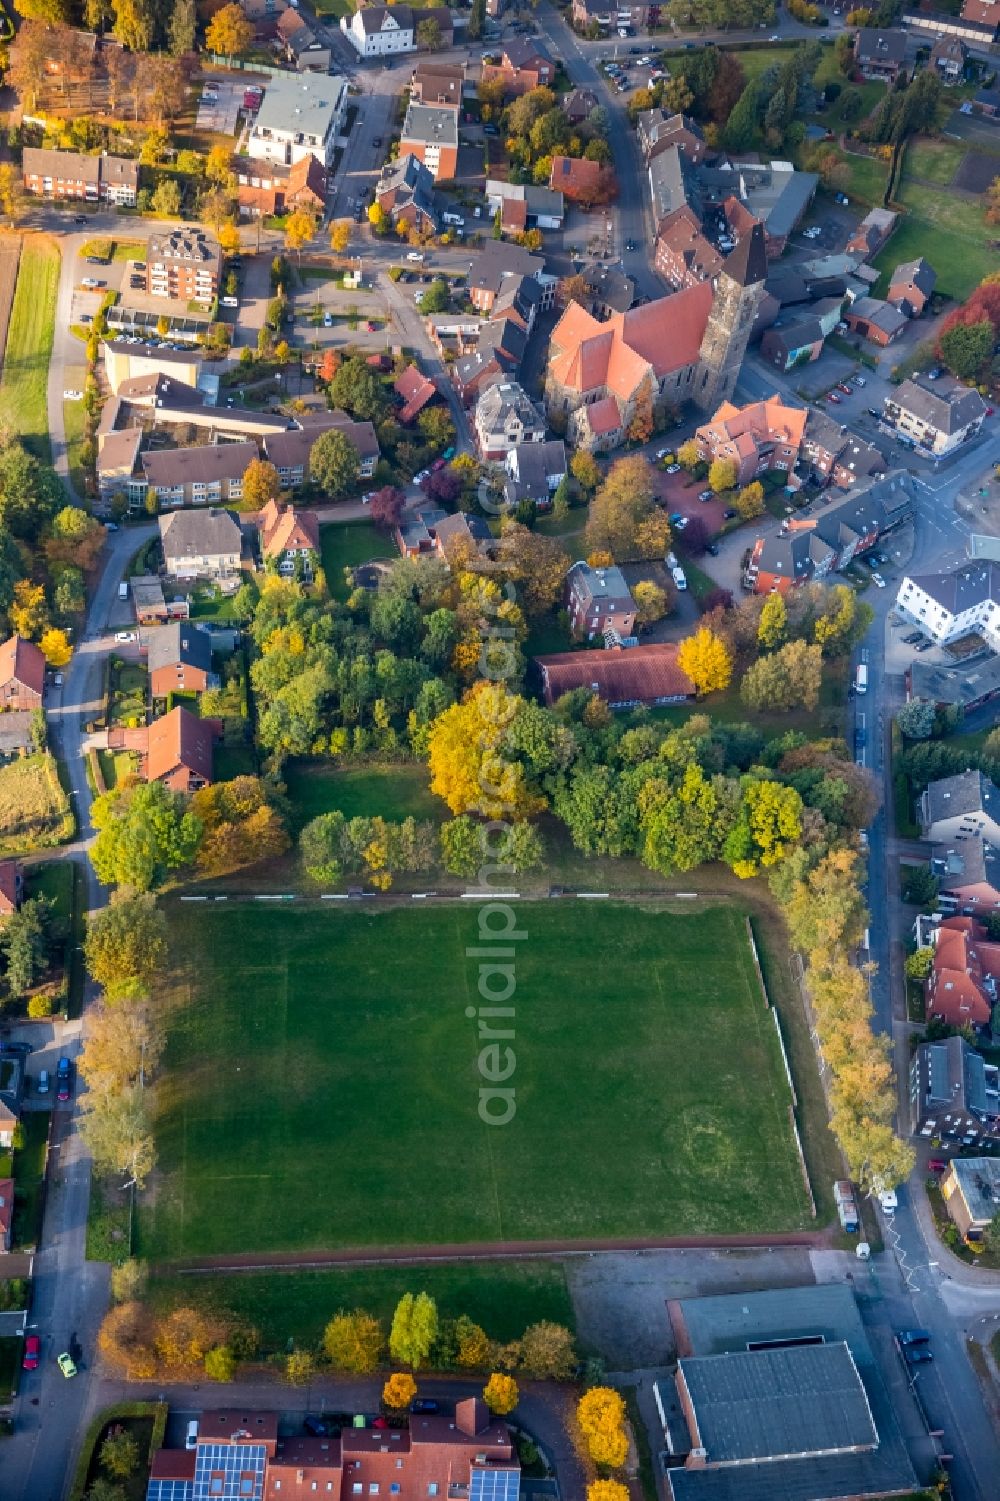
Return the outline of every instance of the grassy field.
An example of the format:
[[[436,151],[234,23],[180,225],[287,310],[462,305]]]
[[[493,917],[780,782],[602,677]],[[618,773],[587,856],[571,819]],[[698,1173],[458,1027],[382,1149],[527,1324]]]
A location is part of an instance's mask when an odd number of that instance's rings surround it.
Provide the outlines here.
[[[401,820],[407,817],[442,819],[448,811],[444,802],[429,791],[426,768],[418,765],[374,766],[342,770],[324,763],[294,762],[286,766],[285,777],[288,794],[294,808],[293,823],[296,829],[323,813],[339,809],[348,817],[380,815],[391,820]]]
[[[405,1292],[424,1290],[434,1296],[443,1319],[468,1315],[496,1339],[506,1342],[519,1337],[530,1323],[545,1319],[573,1328],[574,1315],[562,1264],[556,1261],[519,1261],[370,1267],[341,1267],[315,1272],[275,1272],[204,1277],[166,1276],[154,1278],[148,1295],[156,1311],[165,1312],[183,1303],[228,1314],[259,1329],[264,1352],[283,1351],[290,1338],[300,1347],[317,1346],[326,1322],[340,1309],[363,1307],[389,1324],[396,1303]]]
[[[481,1122],[477,1035],[467,1012],[475,999],[477,923],[472,908],[352,909],[170,908],[174,963],[165,1069],[157,1091],[158,1184],[140,1215],[139,1253],[156,1259],[247,1250],[789,1229],[809,1224],[805,1193],[794,1154],[776,1035],[758,990],[740,909],[728,904],[678,915],[656,907],[548,903],[517,907],[527,940],[517,952],[516,1116],[502,1131]],[[628,971],[608,958],[628,954]]]
[[[923,180],[942,185],[950,183],[967,149],[964,143],[919,138],[907,147],[904,163],[903,181],[912,180]]]
[[[75,825],[67,794],[61,786],[54,758],[48,754],[36,754],[0,767],[0,853],[9,854],[59,844],[72,837]]]
[[[964,300],[986,275],[996,269],[997,255],[987,244],[995,231],[985,224],[980,200],[972,198],[962,198],[929,185],[904,180],[897,197],[907,212],[881,253],[874,259],[873,264],[883,275],[876,289],[877,295],[884,295],[888,275],[898,263],[923,256],[934,266],[938,276],[937,291],[959,301]]]
[[[9,424],[36,456],[48,462],[51,453],[47,417],[47,385],[49,360],[52,348],[60,253],[55,241],[47,237],[28,236],[23,245],[0,382],[0,422]]]
[[[380,533],[368,522],[330,523],[322,527],[320,532],[322,564],[330,594],[337,599],[346,599],[351,591],[342,574],[345,567],[352,567],[372,559],[397,557],[399,552],[392,539]]]
[[[70,481],[77,495],[83,498],[86,494],[86,473],[82,461],[82,451],[86,434],[86,410],[84,401],[63,401],[63,413]]]

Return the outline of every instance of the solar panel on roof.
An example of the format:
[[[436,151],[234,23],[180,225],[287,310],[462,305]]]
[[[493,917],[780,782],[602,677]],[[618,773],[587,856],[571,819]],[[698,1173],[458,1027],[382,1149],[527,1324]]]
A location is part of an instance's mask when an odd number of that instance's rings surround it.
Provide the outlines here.
[[[234,1444],[198,1443],[193,1487],[190,1493],[191,1501],[262,1501],[267,1449],[261,1444]]]
[[[472,1468],[469,1492],[469,1501],[517,1501],[520,1483],[520,1469],[491,1469]]]
[[[191,1481],[175,1479],[151,1479],[149,1483],[146,1497],[146,1501],[192,1501],[193,1486]]]

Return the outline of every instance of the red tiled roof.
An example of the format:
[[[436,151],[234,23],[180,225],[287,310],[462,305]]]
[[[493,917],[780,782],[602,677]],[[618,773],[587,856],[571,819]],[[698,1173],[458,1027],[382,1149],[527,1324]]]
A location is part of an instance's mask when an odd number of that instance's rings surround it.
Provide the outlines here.
[[[602,699],[611,704],[636,701],[648,703],[665,698],[693,696],[695,691],[693,683],[677,664],[677,643],[665,642],[614,650],[570,652],[534,658],[542,675],[546,701],[551,703],[566,693],[581,687],[590,688]]]
[[[0,646],[0,687],[14,681],[41,695],[44,689],[45,659],[39,647],[15,634]]]
[[[609,396],[584,408],[591,431],[597,436],[602,436],[614,431],[621,425],[621,416],[618,405],[614,398]]]
[[[418,366],[411,364],[402,373],[394,383],[394,389],[403,401],[404,405],[399,415],[402,422],[409,422],[436,395],[437,390],[433,382],[419,370]]]
[[[990,1021],[992,1007],[982,983],[984,968],[979,942],[987,937],[985,928],[973,919],[960,917],[943,920],[938,929],[931,972],[927,987],[928,1014],[943,1017],[949,1024],[959,1026],[967,1022],[982,1026]],[[990,964],[997,963],[998,955],[992,952],[988,955]],[[993,950],[996,946],[983,943],[982,947]]]
[[[286,551],[308,549],[319,552],[320,547],[319,522],[316,513],[306,510],[297,510],[291,506],[281,507],[276,501],[270,500],[260,514],[258,520],[263,554],[267,557],[279,556]]]
[[[564,192],[571,197],[577,194],[596,191],[601,183],[603,169],[599,163],[583,158],[570,158],[559,155],[552,156],[549,185],[550,189]]]
[[[183,706],[178,706],[149,726],[146,766],[146,780],[150,782],[159,780],[182,768],[211,783],[213,770],[212,750],[214,735],[214,722],[200,719]]]
[[[154,1454],[150,1471],[150,1479],[179,1480],[193,1481],[195,1473],[196,1451],[184,1449],[159,1449]]]

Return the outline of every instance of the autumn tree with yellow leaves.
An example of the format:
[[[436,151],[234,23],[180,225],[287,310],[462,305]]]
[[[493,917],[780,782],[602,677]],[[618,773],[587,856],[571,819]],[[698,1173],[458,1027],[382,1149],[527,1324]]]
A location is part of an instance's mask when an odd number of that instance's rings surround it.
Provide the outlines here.
[[[483,1390],[483,1398],[490,1411],[500,1416],[504,1416],[511,1412],[518,1403],[519,1391],[516,1380],[509,1375],[501,1372],[493,1372]]]
[[[594,1387],[583,1394],[577,1405],[576,1419],[587,1455],[596,1464],[616,1469],[624,1465],[628,1452],[628,1440],[625,1428],[626,1409],[624,1399],[616,1390],[606,1387]]]
[[[721,691],[728,687],[732,677],[733,661],[731,650],[723,637],[707,627],[701,627],[691,636],[682,641],[678,648],[677,659],[678,665],[689,677],[699,697],[712,692]]]
[[[382,1396],[383,1405],[391,1411],[402,1412],[407,1410],[417,1394],[417,1384],[410,1372],[393,1372],[384,1384]]]

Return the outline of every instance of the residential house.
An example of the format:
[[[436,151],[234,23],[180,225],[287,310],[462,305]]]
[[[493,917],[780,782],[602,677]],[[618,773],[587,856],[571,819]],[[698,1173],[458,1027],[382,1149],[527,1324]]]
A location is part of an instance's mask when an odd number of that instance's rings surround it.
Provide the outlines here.
[[[22,156],[22,176],[24,189],[35,196],[109,203],[122,207],[135,205],[138,191],[138,164],[136,160],[104,155],[92,155],[46,148],[25,147]]]
[[[866,80],[885,82],[892,86],[905,62],[906,44],[906,33],[901,30],[867,27],[861,27],[856,34],[854,48],[858,69]]]
[[[135,576],[129,581],[137,623],[141,626],[159,626],[175,619],[187,620],[190,612],[189,602],[186,596],[178,596],[168,602],[165,598],[161,580],[155,576]]]
[[[858,483],[866,483],[885,474],[888,466],[884,457],[875,446],[864,442],[826,413],[817,408],[809,408],[800,456],[811,466],[811,480],[818,484],[832,484],[846,489]]]
[[[329,42],[322,40],[298,9],[289,6],[277,21],[276,36],[286,60],[301,72],[329,73],[332,51]]]
[[[1000,790],[978,768],[930,782],[920,797],[920,813],[923,838],[938,843],[977,838],[981,838],[1000,848]]]
[[[276,466],[283,489],[296,489],[308,480],[310,455],[315,442],[325,431],[336,430],[342,432],[357,452],[359,460],[359,477],[366,479],[371,478],[381,453],[373,424],[368,421],[354,421],[344,411],[336,410],[301,414],[296,418],[297,425],[294,429],[266,434],[263,444],[265,457]]]
[[[435,181],[451,179],[456,175],[458,158],[458,109],[451,106],[430,106],[412,102],[408,105],[399,143],[399,156],[412,155],[426,167]]]
[[[614,710],[626,710],[640,705],[655,706],[684,701],[695,697],[695,687],[677,662],[678,645],[673,642],[658,642],[625,648],[616,646],[603,650],[569,652],[535,657],[534,664],[539,673],[545,703],[550,706],[567,693],[584,687]]]
[[[432,59],[423,59],[415,65],[411,79],[410,98],[422,104],[461,107],[466,77],[466,65],[463,61],[447,62]]]
[[[994,651],[1000,650],[1000,564],[981,559],[946,573],[904,576],[898,592],[895,608],[903,619],[917,625],[936,644],[941,645],[972,635],[980,635]]]
[[[519,234],[530,228],[557,230],[563,226],[564,202],[562,193],[529,184],[516,184],[501,180],[487,179],[485,186],[488,212],[492,215],[500,214],[500,226],[506,233]]]
[[[311,153],[303,156],[291,166],[245,157],[234,159],[233,168],[237,183],[237,194],[241,215],[253,218],[273,215],[302,208],[319,216],[325,211],[328,183],[327,168]]]
[[[676,290],[714,279],[720,272],[724,259],[723,255],[704,235],[699,218],[686,203],[664,217],[658,225],[654,256],[655,268]]]
[[[273,74],[268,80],[263,101],[250,130],[247,151],[251,158],[273,162],[290,167],[311,153],[325,169],[331,164],[347,101],[347,81],[342,77],[314,74],[289,74]]]
[[[525,331],[515,318],[508,317],[491,320],[479,328],[474,347],[452,365],[452,379],[463,406],[469,407],[493,384],[516,376],[524,356],[527,340]]]
[[[818,317],[808,315],[777,321],[765,330],[761,339],[760,350],[762,358],[784,372],[818,360],[824,346],[824,332]]]
[[[585,121],[593,111],[601,105],[596,93],[592,89],[583,87],[575,87],[563,96],[561,103],[563,111],[572,124],[579,124]]]
[[[190,621],[168,623],[148,636],[147,661],[152,699],[165,699],[170,693],[178,691],[200,693],[217,684],[218,679],[212,670],[212,648],[210,635]]]
[[[383,57],[415,50],[415,14],[408,5],[362,5],[354,13],[349,22],[342,17],[341,28],[361,57]]]
[[[524,279],[534,279],[541,291],[538,310],[542,311],[553,305],[557,277],[545,272],[545,259],[513,243],[489,239],[485,242],[472,264],[468,277],[468,289],[471,302],[478,311],[489,315],[500,297],[510,292]]]
[[[638,139],[644,162],[648,165],[657,156],[675,146],[679,149],[686,164],[694,167],[717,160],[717,153],[708,146],[700,127],[692,117],[679,112],[671,113],[660,107],[639,113],[636,123]]]
[[[595,23],[605,35],[617,32],[640,32],[659,23],[660,9],[659,4],[631,3],[627,0],[573,0],[571,14],[573,25],[580,29],[586,29]]]
[[[465,1398],[433,1414],[416,1414],[405,1428],[344,1427],[337,1436],[322,1438],[303,1436],[279,1438],[276,1413],[202,1412],[195,1449],[160,1449],[153,1455],[147,1501],[200,1501],[201,1488],[194,1477],[206,1476],[205,1501],[217,1481],[219,1496],[246,1496],[249,1501],[276,1501],[322,1494],[331,1501],[346,1501],[352,1496],[392,1498],[465,1497],[470,1501],[517,1501],[520,1487],[520,1467],[514,1442],[503,1420],[493,1417],[479,1398]]]
[[[883,400],[883,421],[912,442],[926,456],[941,459],[978,434],[985,418],[986,406],[979,392],[946,375],[933,383],[922,377],[906,380]]]
[[[494,546],[494,540],[483,518],[462,512],[449,515],[443,509],[432,504],[426,504],[406,512],[397,525],[395,536],[400,552],[407,557],[436,554],[452,564],[466,561],[475,556],[488,557]]]
[[[569,304],[552,333],[546,377],[546,399],[549,412],[565,414],[569,438],[577,445],[598,451],[614,446],[644,402],[654,405],[660,399],[678,407],[690,399],[703,411],[713,411],[733,393],[766,274],[763,231],[757,224],[749,237],[732,252],[714,286],[705,281],[599,323],[576,301]]]
[[[0,1147],[9,1150],[13,1144],[14,1133],[20,1118],[20,1110],[11,1099],[0,1096]]]
[[[635,282],[619,268],[595,262],[582,272],[586,285],[586,292],[581,301],[588,312],[600,321],[606,321],[616,314],[626,313],[632,306],[635,298]]]
[[[13,635],[0,646],[0,711],[32,711],[43,706],[46,664],[44,655],[37,645],[17,635]]]
[[[220,728],[219,721],[202,719],[182,705],[150,723],[147,734],[147,746],[142,762],[142,776],[145,781],[161,783],[172,791],[189,793],[213,782],[213,745]]]
[[[992,121],[1000,119],[1000,88],[993,87],[980,90],[974,95],[972,102],[973,112],[980,117]]]
[[[506,93],[512,95],[521,95],[541,86],[551,86],[556,74],[556,65],[543,46],[534,38],[513,38],[504,44],[499,65],[484,62],[482,69],[483,82],[498,80],[502,82]]]
[[[20,907],[23,894],[23,867],[17,859],[0,860],[0,921],[16,912]]]
[[[940,1190],[948,1213],[963,1239],[968,1243],[975,1244],[981,1242],[994,1219],[1000,1212],[1000,1159],[981,1155],[980,1157],[955,1157],[950,1160],[946,1171],[940,1181]]]
[[[616,181],[613,171],[583,157],[573,158],[561,155],[553,155],[551,163],[549,188],[572,202],[580,204],[586,208],[608,201],[616,191]]]
[[[516,505],[524,500],[531,500],[539,507],[548,507],[553,493],[567,473],[565,446],[562,440],[550,440],[539,443],[523,444],[508,450],[505,465],[507,476],[504,487],[504,495],[509,504]]]
[[[926,662],[920,657],[914,658],[905,674],[908,699],[925,699],[942,709],[956,709],[960,716],[993,700],[1000,695],[1000,657],[975,653],[971,659],[963,660],[953,666]]]
[[[210,505],[242,499],[243,478],[250,463],[259,456],[256,442],[248,441],[200,444],[195,447],[148,450],[140,453],[140,462],[146,487],[154,492],[160,506],[172,508]]]
[[[440,229],[442,208],[434,189],[434,175],[421,159],[409,152],[384,165],[375,189],[375,198],[381,208],[390,215],[394,228],[402,223],[421,232],[437,233]]]
[[[908,320],[905,314],[897,307],[884,300],[868,296],[856,298],[844,311],[843,318],[851,331],[860,335],[879,347],[886,347],[904,331]]]
[[[635,633],[636,605],[630,590],[620,569],[615,566],[593,568],[585,562],[577,561],[568,571],[565,582],[565,602],[573,634],[592,641],[610,631],[620,638],[632,637]]]
[[[402,405],[397,415],[399,421],[406,425],[413,421],[420,412],[437,394],[435,383],[422,373],[415,363],[406,367],[394,383],[394,391],[401,401]]]
[[[944,1138],[950,1145],[988,1143],[1000,1137],[1000,1093],[997,1066],[991,1065],[958,1034],[942,1040],[918,1045],[913,1054],[910,1067],[910,1127],[915,1136]]]
[[[940,885],[935,904],[943,912],[959,912],[965,915],[986,918],[1000,909],[1000,848],[981,836],[959,838],[933,846],[930,858],[930,869]]]
[[[149,236],[146,255],[146,290],[148,295],[211,304],[219,292],[222,260],[221,248],[199,230],[181,228]]]
[[[887,300],[911,318],[920,317],[936,285],[936,274],[930,265],[921,257],[913,261],[898,265],[892,273]]]
[[[432,554],[435,550],[434,526],[447,518],[447,513],[440,507],[429,502],[404,512],[396,526],[395,541],[403,557],[413,558]]]
[[[963,78],[969,51],[964,41],[958,36],[941,35],[936,41],[931,51],[929,62],[929,67],[947,84],[957,83]]]
[[[235,514],[220,508],[212,507],[205,510],[181,510],[158,518],[167,577],[189,579],[204,577],[226,580],[239,576],[243,537]]]
[[[963,0],[961,11],[961,18],[976,25],[983,26],[992,32],[992,39],[996,40],[1000,35],[1000,0]]]
[[[845,248],[847,252],[859,252],[867,259],[874,257],[888,240],[898,221],[898,213],[884,209],[872,208],[848,240]]]
[[[988,942],[986,928],[973,917],[961,915],[943,918],[933,931],[934,951],[930,972],[924,986],[927,1017],[957,1028],[969,1025],[980,1030],[989,1027],[996,998],[996,983],[1000,973],[1000,944]]]
[[[904,471],[895,471],[868,485],[864,490],[815,515],[785,521],[776,533],[755,540],[745,574],[745,586],[757,593],[784,592],[803,583],[817,581],[846,567],[854,557],[875,547],[879,539],[912,515],[914,504],[913,479]]]
[[[286,576],[294,576],[298,570],[308,581],[313,576],[313,560],[320,554],[320,532],[318,515],[313,511],[297,509],[270,499],[256,519],[264,562],[275,562],[279,573]]]
[[[0,1179],[0,1251],[8,1253],[12,1250],[13,1242],[13,1223],[15,1202],[14,1181],[10,1178]]]
[[[482,393],[476,404],[473,421],[474,434],[481,457],[486,461],[504,461],[509,450],[526,443],[541,443],[545,440],[546,422],[517,381],[502,381],[491,385]]]
[[[790,478],[798,459],[807,420],[807,409],[788,405],[777,395],[739,408],[726,400],[709,421],[696,429],[694,437],[702,460],[710,464],[716,459],[730,459],[736,467],[736,482],[741,488],[767,472],[778,471]]]

